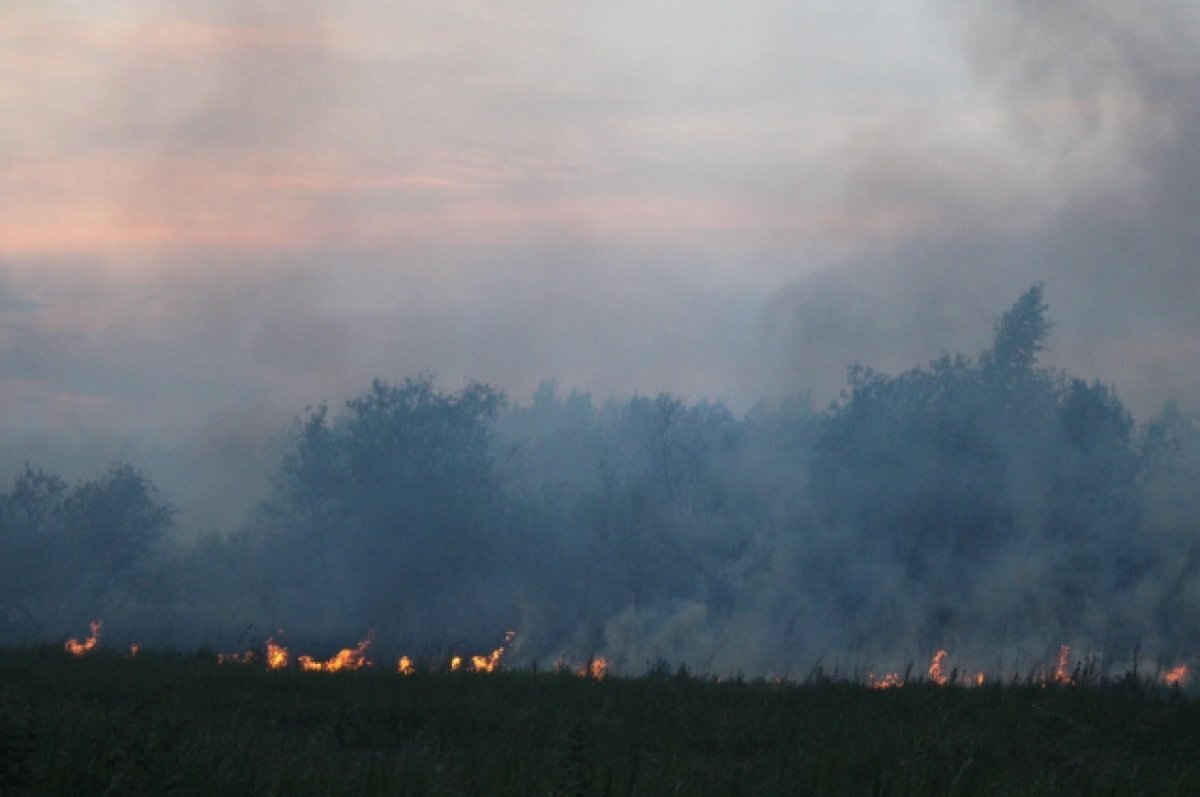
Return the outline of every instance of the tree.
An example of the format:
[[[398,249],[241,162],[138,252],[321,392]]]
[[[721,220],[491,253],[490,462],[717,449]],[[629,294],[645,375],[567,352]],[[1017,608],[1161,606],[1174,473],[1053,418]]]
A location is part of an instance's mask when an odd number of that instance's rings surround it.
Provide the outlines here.
[[[811,493],[822,522],[856,541],[858,548],[884,565],[902,564],[904,579],[945,598],[944,616],[949,623],[975,584],[986,582],[985,571],[1012,550],[1039,550],[1046,561],[1062,562],[1055,583],[1039,585],[1043,609],[1064,627],[1080,619],[1088,585],[1101,583],[1124,589],[1144,571],[1146,558],[1137,540],[1139,515],[1131,416],[1112,390],[1036,366],[1050,327],[1040,284],[1029,288],[996,323],[993,345],[976,360],[947,356],[894,377],[859,367],[851,369],[849,394],[826,414],[815,448]]]
[[[1029,372],[1037,362],[1038,355],[1047,348],[1047,339],[1051,325],[1046,318],[1047,306],[1043,300],[1044,285],[1036,284],[1025,291],[1008,311],[996,322],[992,347],[980,357],[980,365],[984,371],[1009,375]]]
[[[115,464],[99,478],[70,487],[60,477],[27,466],[8,492],[0,495],[0,624],[34,627],[44,622],[65,623],[81,621],[78,615],[95,616],[147,595],[146,577],[161,539],[173,523],[175,509],[159,501],[153,483],[129,464]]]
[[[447,623],[456,603],[479,603],[484,584],[493,585],[504,569],[497,565],[505,521],[492,423],[504,397],[490,386],[472,382],[457,393],[444,393],[426,376],[395,385],[377,379],[367,391],[347,402],[344,411],[331,421],[327,407],[319,405],[299,424],[292,450],[283,463],[278,502],[286,544],[301,552],[302,565],[294,571],[291,586],[299,603],[339,614],[340,621],[382,624],[399,620]]]

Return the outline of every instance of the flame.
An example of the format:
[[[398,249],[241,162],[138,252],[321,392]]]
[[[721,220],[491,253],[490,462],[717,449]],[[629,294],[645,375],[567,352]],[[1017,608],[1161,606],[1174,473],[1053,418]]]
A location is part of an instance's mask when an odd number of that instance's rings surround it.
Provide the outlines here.
[[[871,689],[880,689],[899,688],[904,686],[904,682],[898,673],[890,673],[877,680],[873,673],[868,673],[868,684]]]
[[[1071,646],[1063,644],[1060,647],[1055,670],[1053,677],[1053,682],[1064,685],[1072,685],[1074,682],[1070,672],[1070,660]]]
[[[127,656],[129,658],[133,658],[137,656],[140,650],[140,644],[133,642],[135,643],[130,643]]]
[[[303,671],[310,671],[336,672],[343,670],[357,670],[370,665],[370,661],[365,658],[365,652],[372,642],[374,637],[374,632],[370,631],[365,639],[360,641],[356,647],[351,649],[343,649],[331,658],[323,662],[317,661],[306,655],[299,656],[297,661]],[[283,662],[282,666],[286,666],[286,650],[283,650]]]
[[[273,636],[266,641],[266,661],[268,669],[272,670],[287,669],[289,662],[289,654],[287,648],[275,642]]]
[[[1178,685],[1182,686],[1187,680],[1189,676],[1189,669],[1187,665],[1179,665],[1163,674],[1162,679],[1165,684],[1173,686]]]
[[[983,687],[985,680],[985,675],[982,671],[976,674],[975,685],[978,687]]]
[[[516,631],[510,630],[505,633],[505,640],[503,644],[486,656],[476,655],[471,657],[473,671],[477,672],[490,673],[496,671],[508,645],[512,642],[516,635]]]
[[[497,671],[501,659],[504,655],[508,646],[516,636],[516,632],[511,630],[506,632],[504,643],[487,655],[470,655],[470,671],[478,673],[491,673]],[[462,656],[455,655],[450,659],[449,666],[450,671],[454,672],[463,668],[464,660]]]
[[[559,672],[570,672],[580,678],[602,680],[607,676],[609,666],[606,657],[592,657],[582,664],[574,664],[561,654],[556,660],[555,669]]]
[[[948,652],[943,649],[939,649],[932,658],[928,672],[930,680],[937,685],[945,685],[949,682],[949,678],[943,671],[943,664]]]
[[[68,639],[64,645],[64,649],[73,656],[80,657],[90,652],[97,646],[99,639],[99,633],[102,626],[102,622],[98,620],[94,620],[89,623],[90,635],[86,640],[80,641],[74,638]]]
[[[412,659],[406,655],[400,657],[398,663],[397,672],[402,675],[411,675],[415,673],[415,668]]]
[[[233,653],[233,654],[218,653],[217,658],[218,664],[221,665],[228,663],[235,664],[252,664],[258,657],[257,652],[251,649],[242,654]]]

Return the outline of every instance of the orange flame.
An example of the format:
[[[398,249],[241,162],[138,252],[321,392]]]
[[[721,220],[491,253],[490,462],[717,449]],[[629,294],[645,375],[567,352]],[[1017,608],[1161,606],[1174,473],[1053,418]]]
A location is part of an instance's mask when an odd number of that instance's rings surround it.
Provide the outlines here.
[[[591,660],[586,672],[586,676],[596,680],[604,680],[607,674],[608,668],[607,660],[603,657],[598,657]]]
[[[505,641],[501,646],[494,650],[487,656],[472,656],[472,669],[476,672],[485,672],[490,673],[495,671],[498,667],[501,659],[505,653],[507,647],[516,636],[515,630],[508,630],[505,635]]]
[[[880,689],[899,688],[904,686],[904,682],[898,673],[890,673],[877,680],[873,673],[868,673],[868,684],[871,689]]]
[[[287,648],[276,643],[274,634],[264,642],[266,652],[265,657],[267,668],[272,670],[287,668],[289,661]],[[248,665],[256,663],[263,656],[258,649],[249,649],[242,653],[217,653],[218,664],[237,664]]]
[[[1053,677],[1053,682],[1064,685],[1072,685],[1073,681],[1070,670],[1070,657],[1071,647],[1065,644],[1060,646],[1056,667]]]
[[[939,649],[932,658],[928,672],[930,680],[937,685],[947,685],[949,678],[943,671],[943,664],[948,652],[943,649]]]
[[[415,673],[415,668],[412,659],[406,655],[400,657],[398,663],[397,672],[402,675],[411,675]]]
[[[99,639],[99,633],[102,626],[102,622],[98,620],[94,620],[89,623],[90,635],[86,640],[81,641],[74,638],[68,639],[64,645],[64,649],[73,656],[80,657],[90,652],[97,646]]]
[[[1189,668],[1185,665],[1179,665],[1163,674],[1162,679],[1165,684],[1172,686],[1178,685],[1182,686],[1187,680],[1189,676]]]
[[[286,669],[289,663],[289,654],[287,648],[275,642],[273,636],[266,641],[266,663],[268,669],[273,670]]]
[[[252,664],[258,657],[257,652],[251,649],[242,654],[232,653],[234,654],[218,653],[217,656],[218,665],[222,665],[227,663],[234,664]]]
[[[975,685],[978,687],[983,687],[985,680],[985,675],[982,671],[976,674]]]
[[[365,653],[375,637],[372,630],[354,649],[343,649],[331,658],[323,662],[317,661],[306,655],[299,656],[297,661],[303,671],[310,671],[336,672],[343,670],[357,670],[370,665],[370,661],[365,658]],[[284,666],[286,666],[286,651],[284,651],[285,661]]]
[[[594,657],[581,664],[575,664],[561,654],[556,660],[555,669],[561,673],[569,672],[580,678],[602,680],[607,676],[609,665],[605,657]]]
[[[507,647],[516,636],[516,632],[511,630],[505,633],[505,641],[501,646],[486,655],[470,655],[470,671],[478,673],[491,673],[497,671],[501,659],[505,654]],[[451,672],[457,671],[463,667],[463,657],[456,655],[450,659],[449,668]]]

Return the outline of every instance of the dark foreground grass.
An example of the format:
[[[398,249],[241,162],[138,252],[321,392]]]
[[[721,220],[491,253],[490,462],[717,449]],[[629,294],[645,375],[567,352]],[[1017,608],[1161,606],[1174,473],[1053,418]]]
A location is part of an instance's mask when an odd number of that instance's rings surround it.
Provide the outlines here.
[[[145,652],[132,660],[102,653],[78,660],[50,648],[0,651],[0,794],[93,794],[706,795],[836,794],[858,795],[1082,794],[1200,795],[1200,701],[1131,680],[1083,688],[1008,686],[965,690],[918,684],[879,692],[845,682],[797,685],[750,682],[719,683],[660,673],[641,678],[589,681],[567,674],[420,674],[406,678],[384,670],[334,674],[265,671],[244,666],[217,666],[211,657]]]

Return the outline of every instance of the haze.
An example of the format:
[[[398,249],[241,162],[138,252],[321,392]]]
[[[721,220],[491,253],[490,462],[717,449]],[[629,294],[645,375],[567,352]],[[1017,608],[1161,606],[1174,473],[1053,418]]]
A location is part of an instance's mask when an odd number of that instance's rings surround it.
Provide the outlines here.
[[[670,391],[689,399],[726,400],[740,412],[762,397],[810,393],[821,406],[842,388],[851,361],[897,371],[949,350],[975,352],[987,346],[990,320],[1030,283],[1044,282],[1056,325],[1047,361],[1111,383],[1141,418],[1171,399],[1195,408],[1200,368],[1197,245],[1200,44],[1195,5],[1173,0],[1141,3],[904,2],[607,3],[592,9],[528,2],[500,9],[489,3],[141,2],[95,4],[14,0],[0,12],[0,459],[11,473],[28,459],[80,478],[119,458],[148,469],[196,529],[231,523],[261,495],[280,429],[309,405],[351,397],[372,380],[433,372],[444,386],[483,379],[523,402],[544,377],[603,398]]]

